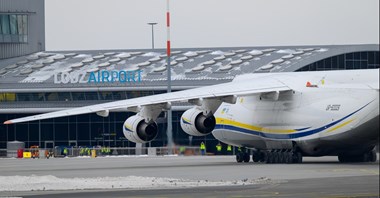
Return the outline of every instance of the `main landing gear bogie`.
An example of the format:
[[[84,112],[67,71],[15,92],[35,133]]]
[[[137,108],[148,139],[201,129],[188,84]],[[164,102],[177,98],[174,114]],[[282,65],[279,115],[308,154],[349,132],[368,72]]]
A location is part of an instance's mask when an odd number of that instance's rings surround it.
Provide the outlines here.
[[[249,153],[245,152],[238,152],[236,155],[236,161],[239,163],[244,162],[246,163],[250,161],[250,157]]]
[[[286,150],[271,150],[267,151],[253,151],[252,154],[252,161],[255,162],[261,162],[269,164],[279,164],[302,163],[302,157],[303,159],[302,153],[298,151]],[[244,162],[249,162],[250,160],[250,154],[244,151],[236,153],[236,161],[239,163]]]

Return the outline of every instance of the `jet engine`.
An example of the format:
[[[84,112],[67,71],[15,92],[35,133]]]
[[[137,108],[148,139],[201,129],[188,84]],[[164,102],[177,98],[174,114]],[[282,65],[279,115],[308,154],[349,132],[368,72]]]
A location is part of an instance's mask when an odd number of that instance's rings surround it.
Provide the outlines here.
[[[193,108],[188,110],[184,112],[182,116],[180,121],[181,127],[187,134],[194,136],[204,136],[212,132],[214,128],[215,128],[216,122],[215,118],[212,113],[209,113],[209,115],[204,115],[202,111],[203,110],[198,109],[195,107]]]
[[[158,133],[158,127],[156,123],[152,121],[152,122],[147,123],[143,117],[136,115],[129,117],[124,123],[123,128],[123,132],[126,138],[131,141],[137,143],[144,143],[149,142],[155,139]]]

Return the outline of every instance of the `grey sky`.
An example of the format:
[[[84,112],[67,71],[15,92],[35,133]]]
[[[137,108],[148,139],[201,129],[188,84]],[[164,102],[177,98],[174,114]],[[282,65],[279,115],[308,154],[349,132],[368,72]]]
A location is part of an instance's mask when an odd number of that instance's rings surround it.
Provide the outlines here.
[[[173,48],[206,47],[264,46],[279,45],[349,44],[370,44],[379,43],[379,0],[171,0],[171,40]],[[166,0],[46,0],[46,50],[75,50],[98,49],[138,49],[151,48],[151,29],[146,22],[157,22],[155,29],[155,47],[160,48],[166,47]]]

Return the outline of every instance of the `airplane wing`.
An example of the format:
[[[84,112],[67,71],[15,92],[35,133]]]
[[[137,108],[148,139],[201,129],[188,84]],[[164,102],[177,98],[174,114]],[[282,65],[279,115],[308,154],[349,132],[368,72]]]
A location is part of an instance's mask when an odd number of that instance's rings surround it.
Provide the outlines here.
[[[262,93],[291,90],[290,88],[281,82],[268,76],[264,78],[256,78],[243,81],[232,82],[198,88],[175,92],[162,94],[143,97],[123,100],[112,102],[76,108],[42,114],[4,121],[4,124],[10,124],[45,119],[61,117],[99,112],[106,111],[114,111],[112,110],[140,107],[146,105],[151,105],[167,103],[178,101],[187,101],[192,99],[205,98],[214,98],[230,96],[241,96]]]

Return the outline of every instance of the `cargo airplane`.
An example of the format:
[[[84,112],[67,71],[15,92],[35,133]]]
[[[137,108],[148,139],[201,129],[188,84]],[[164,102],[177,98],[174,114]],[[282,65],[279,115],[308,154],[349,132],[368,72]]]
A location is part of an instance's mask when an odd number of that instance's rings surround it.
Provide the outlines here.
[[[303,156],[338,156],[339,162],[375,162],[377,157],[374,148],[379,143],[379,69],[368,69],[366,70],[349,70],[281,73],[248,74],[235,77],[232,82],[175,92],[130,99],[53,112],[6,121],[4,124],[8,124],[89,113],[96,113],[100,116],[108,116],[110,111],[121,110],[136,112],[136,115],[129,117],[123,125],[123,132],[128,140],[138,143],[145,143],[153,140],[158,135],[158,127],[155,121],[161,112],[171,108],[171,102],[181,101],[192,103],[194,107],[184,112],[181,118],[181,126],[186,133],[193,136],[202,136],[212,133],[214,137],[224,143],[243,148],[236,156],[237,162],[249,162],[251,158],[255,162],[278,163],[301,163]]]

